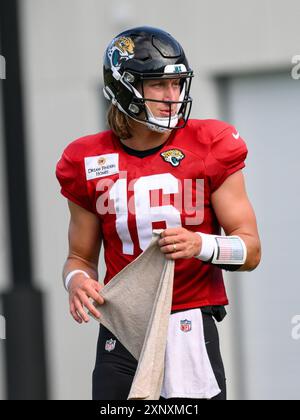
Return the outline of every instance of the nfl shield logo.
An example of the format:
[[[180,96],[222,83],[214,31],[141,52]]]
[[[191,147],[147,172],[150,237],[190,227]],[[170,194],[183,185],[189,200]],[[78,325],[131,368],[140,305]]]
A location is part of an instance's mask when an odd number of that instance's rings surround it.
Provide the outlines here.
[[[185,320],[181,320],[180,323],[180,327],[181,331],[186,332],[188,332],[192,330],[192,322],[186,319]]]
[[[116,341],[117,340],[109,339],[111,340],[107,340],[105,346],[105,350],[109,352],[110,352],[115,349]]]

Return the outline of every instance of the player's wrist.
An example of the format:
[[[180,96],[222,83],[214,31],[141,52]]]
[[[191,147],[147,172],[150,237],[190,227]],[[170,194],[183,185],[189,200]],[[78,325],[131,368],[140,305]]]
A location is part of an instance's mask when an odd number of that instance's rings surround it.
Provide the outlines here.
[[[213,256],[215,249],[215,235],[206,234],[201,232],[195,232],[198,237],[200,238],[201,244],[198,254],[195,255],[195,258],[199,259],[205,262],[210,261]]]
[[[195,251],[193,256],[196,257],[200,254],[202,246],[202,239],[200,235],[195,232],[194,231],[195,243]]]
[[[68,291],[69,293],[72,284],[75,277],[81,275],[82,278],[88,279],[90,278],[89,274],[86,271],[82,270],[73,270],[67,274],[64,280],[64,284],[66,291]]]

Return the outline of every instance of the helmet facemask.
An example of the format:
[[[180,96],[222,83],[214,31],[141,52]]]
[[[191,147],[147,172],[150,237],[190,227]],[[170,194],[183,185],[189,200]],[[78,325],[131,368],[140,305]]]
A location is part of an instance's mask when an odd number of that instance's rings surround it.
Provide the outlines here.
[[[174,75],[174,73],[144,74],[140,75],[133,72],[125,72],[120,80],[124,86],[130,93],[132,97],[127,111],[119,107],[121,111],[126,113],[130,117],[136,121],[145,125],[153,131],[160,132],[164,132],[170,130],[183,128],[187,122],[191,111],[192,99],[189,95],[191,84],[191,80],[193,76],[192,72],[186,72]],[[150,80],[159,80],[161,79],[180,79],[180,96],[178,101],[169,101],[150,98],[145,96],[144,82]],[[150,103],[160,103],[169,108],[169,116],[163,117],[155,116],[151,110]],[[176,105],[176,111],[173,110]]]

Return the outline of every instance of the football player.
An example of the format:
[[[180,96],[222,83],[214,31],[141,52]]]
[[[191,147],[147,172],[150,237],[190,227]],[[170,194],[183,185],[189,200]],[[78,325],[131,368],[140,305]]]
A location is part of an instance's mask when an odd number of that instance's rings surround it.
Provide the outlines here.
[[[57,174],[62,193],[68,200],[70,214],[69,239],[69,253],[63,272],[65,286],[69,293],[70,311],[77,323],[89,322],[86,309],[99,318],[100,314],[91,303],[91,299],[103,305],[98,278],[98,263],[100,248],[103,243],[106,266],[104,285],[146,249],[151,239],[153,229],[163,229],[159,245],[166,258],[175,260],[174,286],[171,318],[175,313],[180,322],[174,326],[177,350],[172,352],[175,345],[169,337],[167,347],[168,357],[175,369],[169,369],[164,384],[162,397],[226,399],[225,377],[215,320],[221,321],[226,314],[225,307],[228,303],[221,270],[237,271],[252,271],[258,266],[262,255],[255,214],[247,196],[243,173],[247,151],[246,145],[236,128],[229,124],[218,120],[189,120],[192,102],[190,91],[193,74],[181,45],[169,34],[162,30],[149,27],[139,27],[124,32],[115,37],[106,49],[104,57],[104,95],[111,102],[108,117],[110,130],[81,138],[68,145],[57,165]],[[126,399],[137,367],[137,361],[107,329],[100,326],[96,364],[93,377],[93,399]],[[207,370],[212,369],[217,386],[207,389],[201,385],[201,367],[195,352],[195,331],[203,331],[208,364]]]

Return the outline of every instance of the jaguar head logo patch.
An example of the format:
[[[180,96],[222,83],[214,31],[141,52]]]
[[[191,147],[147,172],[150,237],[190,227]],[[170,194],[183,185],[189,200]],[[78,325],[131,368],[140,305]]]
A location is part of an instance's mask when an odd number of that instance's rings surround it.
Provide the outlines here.
[[[185,155],[180,150],[176,149],[172,149],[165,152],[161,153],[162,158],[167,162],[169,163],[174,167],[178,167],[183,159],[185,158]]]

